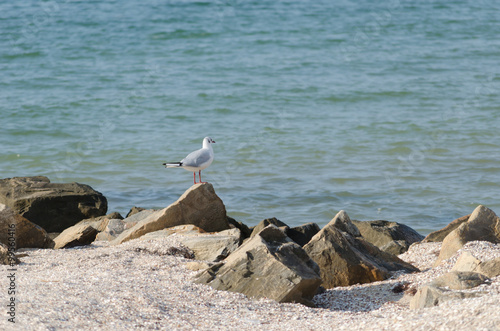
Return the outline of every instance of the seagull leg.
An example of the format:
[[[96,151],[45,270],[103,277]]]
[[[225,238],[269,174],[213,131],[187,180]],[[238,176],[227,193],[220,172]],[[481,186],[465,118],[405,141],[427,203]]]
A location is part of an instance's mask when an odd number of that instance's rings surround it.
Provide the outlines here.
[[[194,182],[195,185],[196,183],[196,174],[197,173],[193,172]]]
[[[208,182],[203,182],[201,178],[201,171],[200,169],[199,174],[200,182],[198,183],[206,183]]]

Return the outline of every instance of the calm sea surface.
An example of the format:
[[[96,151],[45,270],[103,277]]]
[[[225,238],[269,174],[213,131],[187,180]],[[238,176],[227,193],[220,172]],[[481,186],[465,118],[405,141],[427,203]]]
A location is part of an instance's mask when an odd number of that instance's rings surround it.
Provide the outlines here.
[[[201,174],[212,184],[232,217],[252,225],[265,218],[276,217],[292,226],[312,221],[324,226],[338,211],[344,208],[353,220],[383,219],[405,223],[423,234],[443,227],[453,219],[471,212],[480,203],[500,213],[500,2],[492,0],[402,0],[374,1],[370,0],[152,1],[127,0],[115,1],[33,1],[0,2],[0,177],[46,175],[54,182],[80,182],[90,185],[108,198],[110,210],[125,214],[133,205],[156,209],[174,202],[192,183],[192,174],[181,169],[164,169],[161,162],[181,160],[188,152],[200,148],[203,137],[210,135],[215,141],[215,162]]]

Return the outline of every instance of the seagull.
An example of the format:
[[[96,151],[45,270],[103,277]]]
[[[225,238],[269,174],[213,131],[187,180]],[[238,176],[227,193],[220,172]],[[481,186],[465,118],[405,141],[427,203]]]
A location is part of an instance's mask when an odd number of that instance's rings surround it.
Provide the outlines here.
[[[205,137],[203,140],[203,144],[201,149],[192,152],[179,162],[168,162],[162,164],[167,168],[183,168],[189,171],[193,171],[194,180],[194,184],[196,184],[196,171],[200,172],[199,173],[200,183],[206,183],[201,181],[201,170],[203,170],[210,166],[214,159],[214,154],[212,145],[215,141],[211,137]]]

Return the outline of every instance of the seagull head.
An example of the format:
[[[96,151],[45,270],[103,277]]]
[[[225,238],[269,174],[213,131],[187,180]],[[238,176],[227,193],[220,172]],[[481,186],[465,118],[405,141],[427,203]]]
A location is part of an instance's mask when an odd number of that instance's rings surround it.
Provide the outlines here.
[[[203,147],[206,148],[210,145],[216,142],[210,137],[205,137],[203,141]]]

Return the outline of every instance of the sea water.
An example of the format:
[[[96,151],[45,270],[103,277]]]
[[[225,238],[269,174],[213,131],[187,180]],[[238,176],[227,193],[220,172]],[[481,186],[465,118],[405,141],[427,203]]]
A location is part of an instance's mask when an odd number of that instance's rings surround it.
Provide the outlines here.
[[[46,175],[54,182],[78,182],[88,184],[108,197],[110,210],[125,214],[131,207],[162,208],[175,201],[193,182],[193,174],[181,169],[164,169],[161,163],[178,161],[200,146],[205,135],[214,138],[215,162],[202,173],[202,179],[211,182],[226,206],[229,215],[250,225],[273,216],[292,226],[310,221],[323,226],[340,210],[345,210],[353,220],[383,219],[407,224],[423,234],[439,229],[482,203],[500,214],[499,184],[500,180],[500,66],[500,2],[484,0],[396,0],[382,1],[360,0],[278,0],[146,1],[132,0],[110,1],[31,0],[0,3],[0,177]]]

